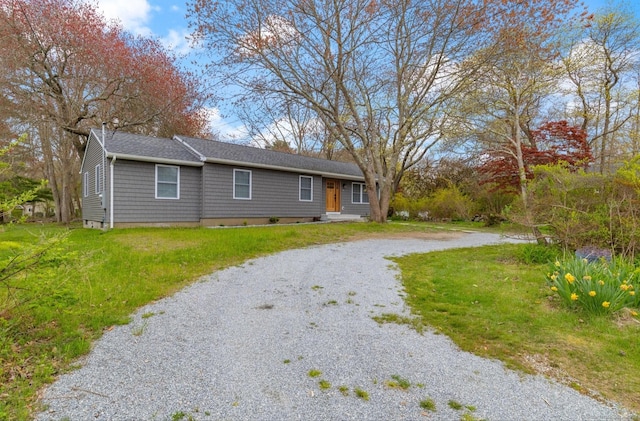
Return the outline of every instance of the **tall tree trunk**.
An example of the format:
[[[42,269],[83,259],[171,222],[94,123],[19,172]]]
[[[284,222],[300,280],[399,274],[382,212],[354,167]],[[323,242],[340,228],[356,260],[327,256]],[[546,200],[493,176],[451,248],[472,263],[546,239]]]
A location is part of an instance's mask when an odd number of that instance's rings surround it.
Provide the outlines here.
[[[71,219],[71,214],[69,190],[69,179],[67,170],[62,166],[61,170],[62,174],[60,206],[59,211],[60,216],[59,218],[59,222],[66,224],[70,223]]]
[[[382,223],[386,222],[386,210],[383,215],[381,207],[381,202],[379,198],[377,193],[375,172],[371,171],[365,171],[364,174],[367,193],[369,198],[370,212],[370,220],[374,222]]]
[[[51,129],[45,124],[43,124],[38,126],[38,135],[40,139],[40,143],[45,167],[45,171],[49,186],[51,190],[56,211],[55,216],[57,222],[61,222],[61,209],[62,205],[61,200],[61,193],[58,185],[55,166],[53,150],[51,140]]]
[[[535,223],[535,219],[532,211],[527,188],[527,182],[526,167],[524,162],[524,158],[522,150],[522,133],[520,129],[519,107],[516,105],[514,116],[514,139],[520,186],[520,192],[525,218],[525,224],[530,228],[535,239],[538,244],[546,244],[546,241]]]
[[[609,88],[605,88],[605,110],[603,131],[601,139],[600,150],[600,173],[604,175],[607,165],[608,161],[606,156],[609,140],[609,134],[611,115],[611,93]]]
[[[56,211],[56,222],[67,224],[71,222],[75,206],[73,204],[74,191],[78,183],[77,165],[76,152],[73,145],[65,136],[74,136],[59,129],[53,129],[46,124],[39,125],[38,131],[45,167],[46,175],[51,189]]]
[[[640,101],[636,98],[636,103],[634,111],[633,123],[630,138],[631,136],[631,155],[634,156],[640,153]]]
[[[60,164],[60,170],[62,181],[62,197],[63,205],[61,209],[61,222],[65,224],[69,224],[75,215],[75,205],[73,200],[78,182],[78,172],[77,170],[78,154],[73,142],[74,135],[65,131],[61,131],[59,148],[60,152],[58,157]]]

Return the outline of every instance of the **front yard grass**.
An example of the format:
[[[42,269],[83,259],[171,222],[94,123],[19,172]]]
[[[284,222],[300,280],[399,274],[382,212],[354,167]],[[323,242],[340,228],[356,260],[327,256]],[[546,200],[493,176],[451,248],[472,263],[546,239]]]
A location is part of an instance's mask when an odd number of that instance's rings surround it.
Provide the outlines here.
[[[89,352],[92,342],[113,326],[128,323],[130,314],[141,306],[170,295],[201,277],[216,270],[242,263],[248,259],[293,248],[357,239],[381,237],[424,236],[441,232],[431,224],[334,224],[252,227],[232,229],[139,228],[107,231],[72,229],[60,255],[67,255],[67,259],[53,260],[41,269],[11,280],[12,289],[0,283],[0,419],[28,419],[39,409],[36,404],[37,392],[59,374],[71,369],[76,358]],[[461,348],[483,356],[502,359],[510,366],[531,372],[537,371],[562,380],[581,391],[595,390],[635,411],[640,411],[640,327],[636,318],[622,317],[615,319],[590,318],[560,309],[551,299],[544,282],[545,265],[527,265],[516,260],[518,245],[502,245],[416,255],[395,259],[401,268],[409,303],[425,325],[451,337]],[[14,226],[0,233],[0,252],[0,261],[9,257],[17,245],[25,245],[34,240],[34,235],[43,231],[49,235],[68,230],[60,226]],[[356,396],[367,399],[367,393],[354,388]]]
[[[6,262],[16,251],[36,241],[39,235],[53,235],[68,231],[68,238],[42,268],[0,284],[0,419],[28,419],[39,408],[35,407],[37,392],[57,375],[70,369],[76,358],[89,352],[92,342],[113,326],[128,323],[130,314],[143,305],[170,295],[201,277],[219,269],[242,263],[248,259],[289,249],[358,238],[435,232],[425,225],[375,224],[359,223],[355,224],[324,224],[212,229],[158,228],[120,229],[105,232],[78,228],[70,230],[56,225],[21,225],[9,227],[0,232],[0,262]]]
[[[618,402],[637,413],[640,409],[640,321],[628,311],[612,318],[590,317],[586,314],[563,309],[545,282],[544,275],[549,266],[522,263],[518,258],[523,245],[499,245],[407,256],[393,259],[400,267],[409,305],[421,324],[448,336],[462,349],[481,356],[502,360],[510,367],[543,374],[559,380],[583,393],[601,397]]]

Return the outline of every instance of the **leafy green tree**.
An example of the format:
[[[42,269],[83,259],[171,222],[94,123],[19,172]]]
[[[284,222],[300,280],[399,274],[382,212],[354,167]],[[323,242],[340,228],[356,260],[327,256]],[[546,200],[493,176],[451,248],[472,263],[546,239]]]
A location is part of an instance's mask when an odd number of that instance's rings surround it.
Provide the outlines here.
[[[532,211],[536,224],[548,226],[553,241],[572,251],[584,247],[593,247],[610,250],[614,253],[634,259],[640,251],[640,156],[624,164],[615,174],[601,174],[582,170],[574,171],[565,164],[539,166],[534,169],[535,177],[528,187],[531,198]]]
[[[3,157],[7,156],[20,140],[13,142],[8,146],[0,149],[0,222],[10,219],[11,213],[16,207],[23,204],[37,199],[46,197],[47,193],[43,191],[46,185],[45,181],[38,182],[20,177],[13,174],[9,164],[3,161]]]
[[[14,247],[10,253],[0,262],[0,284],[9,289],[13,289],[17,287],[13,282],[28,271],[39,266],[42,259],[51,254],[67,235],[59,235],[47,238],[42,237],[25,247]],[[0,194],[0,211],[2,216],[9,215],[14,208],[24,203],[47,197],[46,187],[46,181],[38,182],[14,176],[7,181],[0,182],[0,187],[3,187]],[[0,181],[11,173],[11,166],[3,160],[19,142],[14,142],[7,147],[0,149]],[[0,301],[0,314],[6,312],[10,306],[9,300]],[[12,186],[14,180],[13,194],[11,189],[3,188]],[[7,298],[14,297],[8,293]],[[11,304],[17,306],[20,302]]]
[[[426,208],[429,213],[429,217],[440,220],[446,219],[457,220],[469,220],[472,213],[474,205],[470,198],[462,193],[456,186],[438,189],[427,201]]]

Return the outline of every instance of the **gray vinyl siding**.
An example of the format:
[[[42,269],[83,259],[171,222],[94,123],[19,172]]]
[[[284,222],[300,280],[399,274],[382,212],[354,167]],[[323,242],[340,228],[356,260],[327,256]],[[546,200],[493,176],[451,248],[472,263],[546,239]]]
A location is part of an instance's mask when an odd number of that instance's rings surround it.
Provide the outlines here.
[[[346,188],[344,192],[345,193],[343,205],[345,210],[344,213],[366,215],[370,215],[370,203],[353,203],[353,183],[360,184],[364,187],[364,183],[360,182],[348,181],[346,184]]]
[[[149,223],[196,222],[200,221],[201,197],[201,167],[180,166],[179,199],[155,199],[155,163],[132,161],[116,159],[114,173],[114,223],[134,222]]]
[[[203,190],[204,200],[203,218],[209,218],[278,217],[320,217],[324,212],[324,199],[322,178],[319,176],[293,172],[277,171],[246,167],[215,164],[207,163],[203,168],[204,174],[203,178],[204,182]],[[233,169],[251,170],[251,200],[233,199]],[[299,179],[300,175],[312,176],[313,180],[312,193],[313,201],[299,201]]]
[[[95,191],[95,168],[98,164],[102,165],[103,153],[101,145],[92,137],[90,137],[85,153],[83,164],[81,171],[82,188],[81,192],[82,202],[82,219],[89,221],[104,222],[105,214],[104,210],[101,205],[101,200],[99,196]],[[84,197],[85,186],[84,185],[84,174],[88,172],[88,184],[87,188],[89,195]],[[104,175],[108,178],[108,172]],[[108,160],[107,165],[108,168]]]
[[[351,198],[351,186],[349,181],[347,189],[343,189],[342,194],[343,194],[342,199],[343,199],[341,204],[342,208],[342,214],[352,214],[357,215],[366,216],[370,215],[370,204],[353,204]],[[346,194],[346,200],[344,199]]]

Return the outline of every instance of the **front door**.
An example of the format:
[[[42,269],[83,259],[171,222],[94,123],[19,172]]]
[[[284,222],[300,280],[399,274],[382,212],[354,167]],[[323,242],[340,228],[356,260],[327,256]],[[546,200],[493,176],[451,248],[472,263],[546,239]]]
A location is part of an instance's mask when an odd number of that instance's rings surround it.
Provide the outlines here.
[[[341,208],[340,203],[340,183],[336,180],[326,180],[326,212],[340,212]]]

